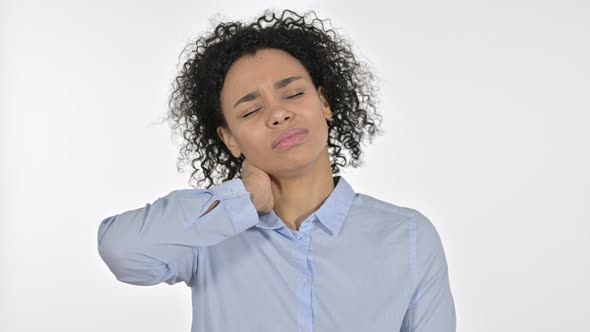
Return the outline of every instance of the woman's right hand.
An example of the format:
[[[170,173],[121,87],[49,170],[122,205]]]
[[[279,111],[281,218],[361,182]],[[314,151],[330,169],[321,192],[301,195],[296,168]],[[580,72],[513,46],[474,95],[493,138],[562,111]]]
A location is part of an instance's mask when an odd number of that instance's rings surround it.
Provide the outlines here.
[[[257,167],[246,159],[242,163],[241,178],[247,191],[253,194],[253,202],[256,209],[259,214],[265,214],[270,212],[274,206],[274,198],[271,187],[271,181],[268,173]]]

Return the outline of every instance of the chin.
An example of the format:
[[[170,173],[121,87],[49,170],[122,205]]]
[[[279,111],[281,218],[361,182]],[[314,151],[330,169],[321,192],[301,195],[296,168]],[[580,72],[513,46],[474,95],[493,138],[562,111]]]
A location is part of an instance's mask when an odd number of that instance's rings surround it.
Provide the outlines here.
[[[283,155],[277,158],[275,155],[273,165],[273,169],[275,173],[282,173],[295,174],[304,171],[318,161],[319,158],[322,154],[323,150],[313,155],[307,150],[301,149],[303,150],[297,151],[292,150],[293,152],[289,151]]]

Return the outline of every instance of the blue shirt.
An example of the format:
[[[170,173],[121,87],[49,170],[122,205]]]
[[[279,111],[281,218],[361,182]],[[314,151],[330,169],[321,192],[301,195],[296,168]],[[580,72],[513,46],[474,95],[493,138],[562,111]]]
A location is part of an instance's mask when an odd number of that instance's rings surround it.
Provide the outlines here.
[[[392,204],[355,191],[342,176],[334,176],[335,188],[321,206],[301,224],[299,231],[289,229],[273,211],[259,216],[240,177],[207,189],[183,189],[175,190],[145,206],[103,219],[98,228],[98,251],[105,263],[119,281],[136,285],[174,284],[182,281],[191,288],[193,311],[192,332],[269,331],[344,332],[377,331],[450,332],[456,329],[455,307],[449,284],[446,258],[439,235],[431,222],[417,210]],[[207,214],[201,216],[216,199],[220,203]]]

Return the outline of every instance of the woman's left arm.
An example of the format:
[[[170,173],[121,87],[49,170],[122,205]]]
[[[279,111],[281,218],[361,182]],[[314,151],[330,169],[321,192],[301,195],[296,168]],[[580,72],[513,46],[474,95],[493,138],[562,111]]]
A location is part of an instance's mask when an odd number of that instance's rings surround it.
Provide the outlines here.
[[[456,317],[454,301],[450,287],[446,257],[439,234],[428,218],[418,212],[410,221],[410,237],[412,257],[412,271],[414,283],[414,292],[402,324],[401,332],[456,332]]]

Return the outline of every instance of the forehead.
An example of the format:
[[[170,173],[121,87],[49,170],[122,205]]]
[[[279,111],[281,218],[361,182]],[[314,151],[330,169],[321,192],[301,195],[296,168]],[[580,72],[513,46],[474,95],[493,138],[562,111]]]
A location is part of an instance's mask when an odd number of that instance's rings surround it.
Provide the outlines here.
[[[245,55],[236,60],[230,67],[226,75],[222,90],[229,98],[235,94],[248,93],[256,89],[258,85],[266,82],[271,84],[278,80],[291,76],[302,76],[304,80],[310,80],[309,76],[304,66],[294,57],[285,51],[276,49],[265,49],[257,51],[255,55]]]

